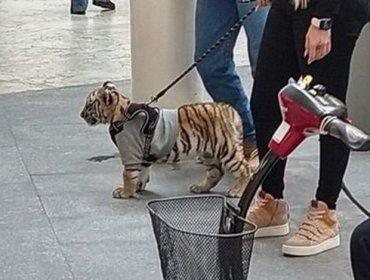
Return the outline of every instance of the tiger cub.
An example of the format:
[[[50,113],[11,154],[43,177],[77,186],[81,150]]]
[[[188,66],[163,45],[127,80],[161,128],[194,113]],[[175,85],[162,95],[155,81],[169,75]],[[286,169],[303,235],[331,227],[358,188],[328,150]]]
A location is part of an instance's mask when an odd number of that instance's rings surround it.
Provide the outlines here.
[[[163,158],[170,162],[177,162],[186,158],[200,158],[202,163],[206,166],[206,175],[203,181],[190,186],[190,191],[197,193],[205,193],[214,187],[221,179],[226,171],[230,172],[236,181],[228,193],[229,197],[240,197],[250,178],[250,174],[247,161],[244,157],[242,139],[242,122],[237,112],[229,105],[221,103],[201,103],[184,105],[174,110],[160,109],[142,104],[134,103],[127,97],[121,94],[111,82],[105,82],[102,86],[89,93],[86,99],[85,105],[80,115],[88,125],[105,124],[110,124],[110,134],[120,153],[123,169],[123,183],[113,191],[113,198],[126,198],[133,197],[135,193],[144,189],[149,179],[150,166],[155,161]]]

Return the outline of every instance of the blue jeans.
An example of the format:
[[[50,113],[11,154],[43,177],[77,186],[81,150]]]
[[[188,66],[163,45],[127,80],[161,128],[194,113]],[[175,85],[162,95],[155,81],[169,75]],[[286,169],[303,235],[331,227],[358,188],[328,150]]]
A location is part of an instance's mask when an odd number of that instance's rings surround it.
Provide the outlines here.
[[[239,113],[243,121],[244,135],[244,139],[248,141],[255,141],[255,130],[250,108],[249,101],[243,89],[241,81],[235,69],[235,64],[233,60],[233,51],[240,28],[238,29],[222,44],[197,66],[198,71],[206,89],[215,102],[223,102],[232,105]],[[201,55],[215,42],[229,30],[231,26],[252,8],[255,3],[242,3],[241,0],[197,0],[195,30],[196,28],[195,60]],[[268,12],[268,8],[261,8],[246,19],[243,24],[248,40],[248,53],[252,71],[252,75],[254,75],[259,49],[265,23]]]
[[[86,10],[88,6],[88,0],[71,0],[72,10],[75,11],[81,12],[86,11]],[[102,2],[109,2],[109,0],[99,0]]]

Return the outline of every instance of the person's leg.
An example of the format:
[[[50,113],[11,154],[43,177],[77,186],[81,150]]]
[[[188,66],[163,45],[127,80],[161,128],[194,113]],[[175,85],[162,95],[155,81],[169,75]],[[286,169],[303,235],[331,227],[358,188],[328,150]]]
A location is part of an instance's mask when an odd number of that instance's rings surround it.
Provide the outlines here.
[[[370,279],[370,218],[356,227],[351,236],[350,245],[350,252],[351,262],[353,274],[355,280],[366,280]]]
[[[320,136],[320,159],[319,184],[316,194],[316,200],[312,201],[309,207],[305,220],[296,235],[284,243],[283,248],[283,254],[299,256],[306,256],[320,253],[336,247],[340,245],[339,230],[339,224],[335,210],[335,206],[341,187],[343,177],[348,162],[349,150],[341,141],[328,136]],[[304,38],[310,24],[310,11],[306,14],[302,13],[298,15],[294,27],[297,50],[301,54],[300,65],[302,70],[302,74],[308,74],[312,75],[314,79],[312,84],[322,84],[327,88],[327,92],[335,96],[344,101],[348,83],[350,62],[354,46],[356,41],[356,37],[347,37],[343,31],[343,22],[337,22],[332,29],[332,50],[327,56],[320,60],[308,65],[303,57],[304,49]]]
[[[298,78],[299,74],[298,62],[294,52],[294,43],[292,31],[292,24],[291,17],[287,12],[285,0],[274,0],[267,19],[257,65],[251,101],[252,111],[255,123],[257,140],[258,151],[261,158],[268,152],[268,144],[273,134],[280,124],[282,119],[278,101],[278,93],[282,87],[286,85],[290,77]],[[277,163],[265,180],[262,185],[262,189],[258,194],[255,202],[247,215],[247,220],[257,225],[258,229],[256,233],[256,237],[278,236],[289,234],[289,213],[287,201],[283,200],[285,160]]]
[[[243,24],[244,29],[247,37],[248,49],[248,55],[252,72],[252,76],[254,77],[260,46],[264,29],[269,9],[268,7],[263,7],[265,8],[260,8],[246,19]],[[237,4],[238,8],[238,13],[240,19],[242,17],[246,14],[252,9],[256,2],[247,3],[249,2],[243,2],[240,0],[235,0]]]
[[[281,0],[275,0],[272,4],[268,17],[263,37],[259,56],[256,71],[252,93],[251,102],[252,110],[256,131],[257,143],[260,159],[268,152],[268,144],[274,133],[282,121],[280,109],[278,101],[278,94],[282,87],[286,85],[290,77],[298,78],[300,74],[298,65],[298,61],[294,52],[295,48],[292,30],[292,20],[286,9],[287,1]],[[278,162],[267,177],[263,184],[262,189],[276,198],[283,198],[284,180],[284,173],[286,160]]]
[[[343,179],[349,158],[350,150],[342,141],[329,136],[320,136],[320,168],[319,181],[315,199],[323,201],[328,205],[329,209],[335,209],[337,200],[340,192]],[[348,37],[342,36],[342,39],[338,41],[334,39],[333,46],[334,49],[331,62],[327,69],[326,73],[331,73],[331,75],[324,74],[319,76],[319,83],[326,85],[327,91],[345,102],[349,76],[350,64],[353,51],[357,38],[353,37]]]
[[[88,4],[88,0],[71,0],[71,13],[74,14],[85,14]]]
[[[341,100],[345,103],[347,89],[349,78],[350,64],[357,37],[353,36],[347,36],[345,32],[347,23],[342,21],[335,21],[332,30],[332,50],[326,57],[309,65],[303,56],[304,50],[305,36],[310,24],[311,13],[309,10],[307,13],[298,15],[299,19],[295,21],[294,29],[297,49],[297,53],[300,54],[300,67],[303,75],[308,74],[313,75],[313,80],[312,84],[321,84],[325,86],[328,92]],[[318,188],[316,194],[316,199],[325,202],[330,209],[335,209],[335,205],[341,189],[342,180],[347,166],[349,155],[349,148],[341,141],[329,136],[320,136],[320,168]]]
[[[243,121],[244,137],[245,141],[255,141],[255,136],[254,125],[252,119],[249,102],[245,94],[239,77],[235,69],[235,64],[233,60],[233,51],[239,30],[237,30],[224,42],[198,65],[197,68],[206,89],[215,102],[224,102],[233,106],[239,113]],[[238,19],[238,15],[237,6],[234,0],[224,0],[220,1],[208,0],[197,0],[196,12],[195,35],[195,60],[199,57],[222,36],[223,36]]]

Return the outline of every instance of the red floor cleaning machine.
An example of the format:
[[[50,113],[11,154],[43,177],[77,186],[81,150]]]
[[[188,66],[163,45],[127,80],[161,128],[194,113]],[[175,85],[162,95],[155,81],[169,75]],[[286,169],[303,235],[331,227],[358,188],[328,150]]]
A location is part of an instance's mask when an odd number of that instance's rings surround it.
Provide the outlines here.
[[[247,279],[252,251],[255,227],[244,219],[257,190],[278,160],[286,158],[307,137],[320,134],[327,134],[342,140],[351,149],[355,151],[370,151],[370,137],[351,124],[347,116],[347,108],[341,101],[326,92],[325,86],[320,85],[310,86],[312,79],[310,75],[296,82],[292,80],[280,91],[278,97],[283,119],[281,124],[273,136],[269,144],[269,151],[262,160],[258,169],[250,181],[237,205],[233,204],[229,199],[220,195],[210,195],[170,198],[150,201],[147,206],[151,217],[154,232],[158,247],[163,278],[169,280],[179,279],[184,280],[238,280]]]

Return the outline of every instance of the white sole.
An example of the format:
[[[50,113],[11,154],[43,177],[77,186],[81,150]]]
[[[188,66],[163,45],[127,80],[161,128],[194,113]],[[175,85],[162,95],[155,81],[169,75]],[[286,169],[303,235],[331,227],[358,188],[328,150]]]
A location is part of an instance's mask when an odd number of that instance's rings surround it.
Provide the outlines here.
[[[255,238],[269,237],[273,237],[282,236],[289,234],[289,223],[286,223],[286,224],[275,226],[262,227],[258,229],[257,230],[255,234]]]
[[[284,255],[293,256],[308,256],[315,255],[334,248],[338,247],[340,244],[340,238],[338,234],[337,236],[336,236],[325,241],[319,244],[312,246],[291,246],[283,244],[282,249],[282,251]]]

